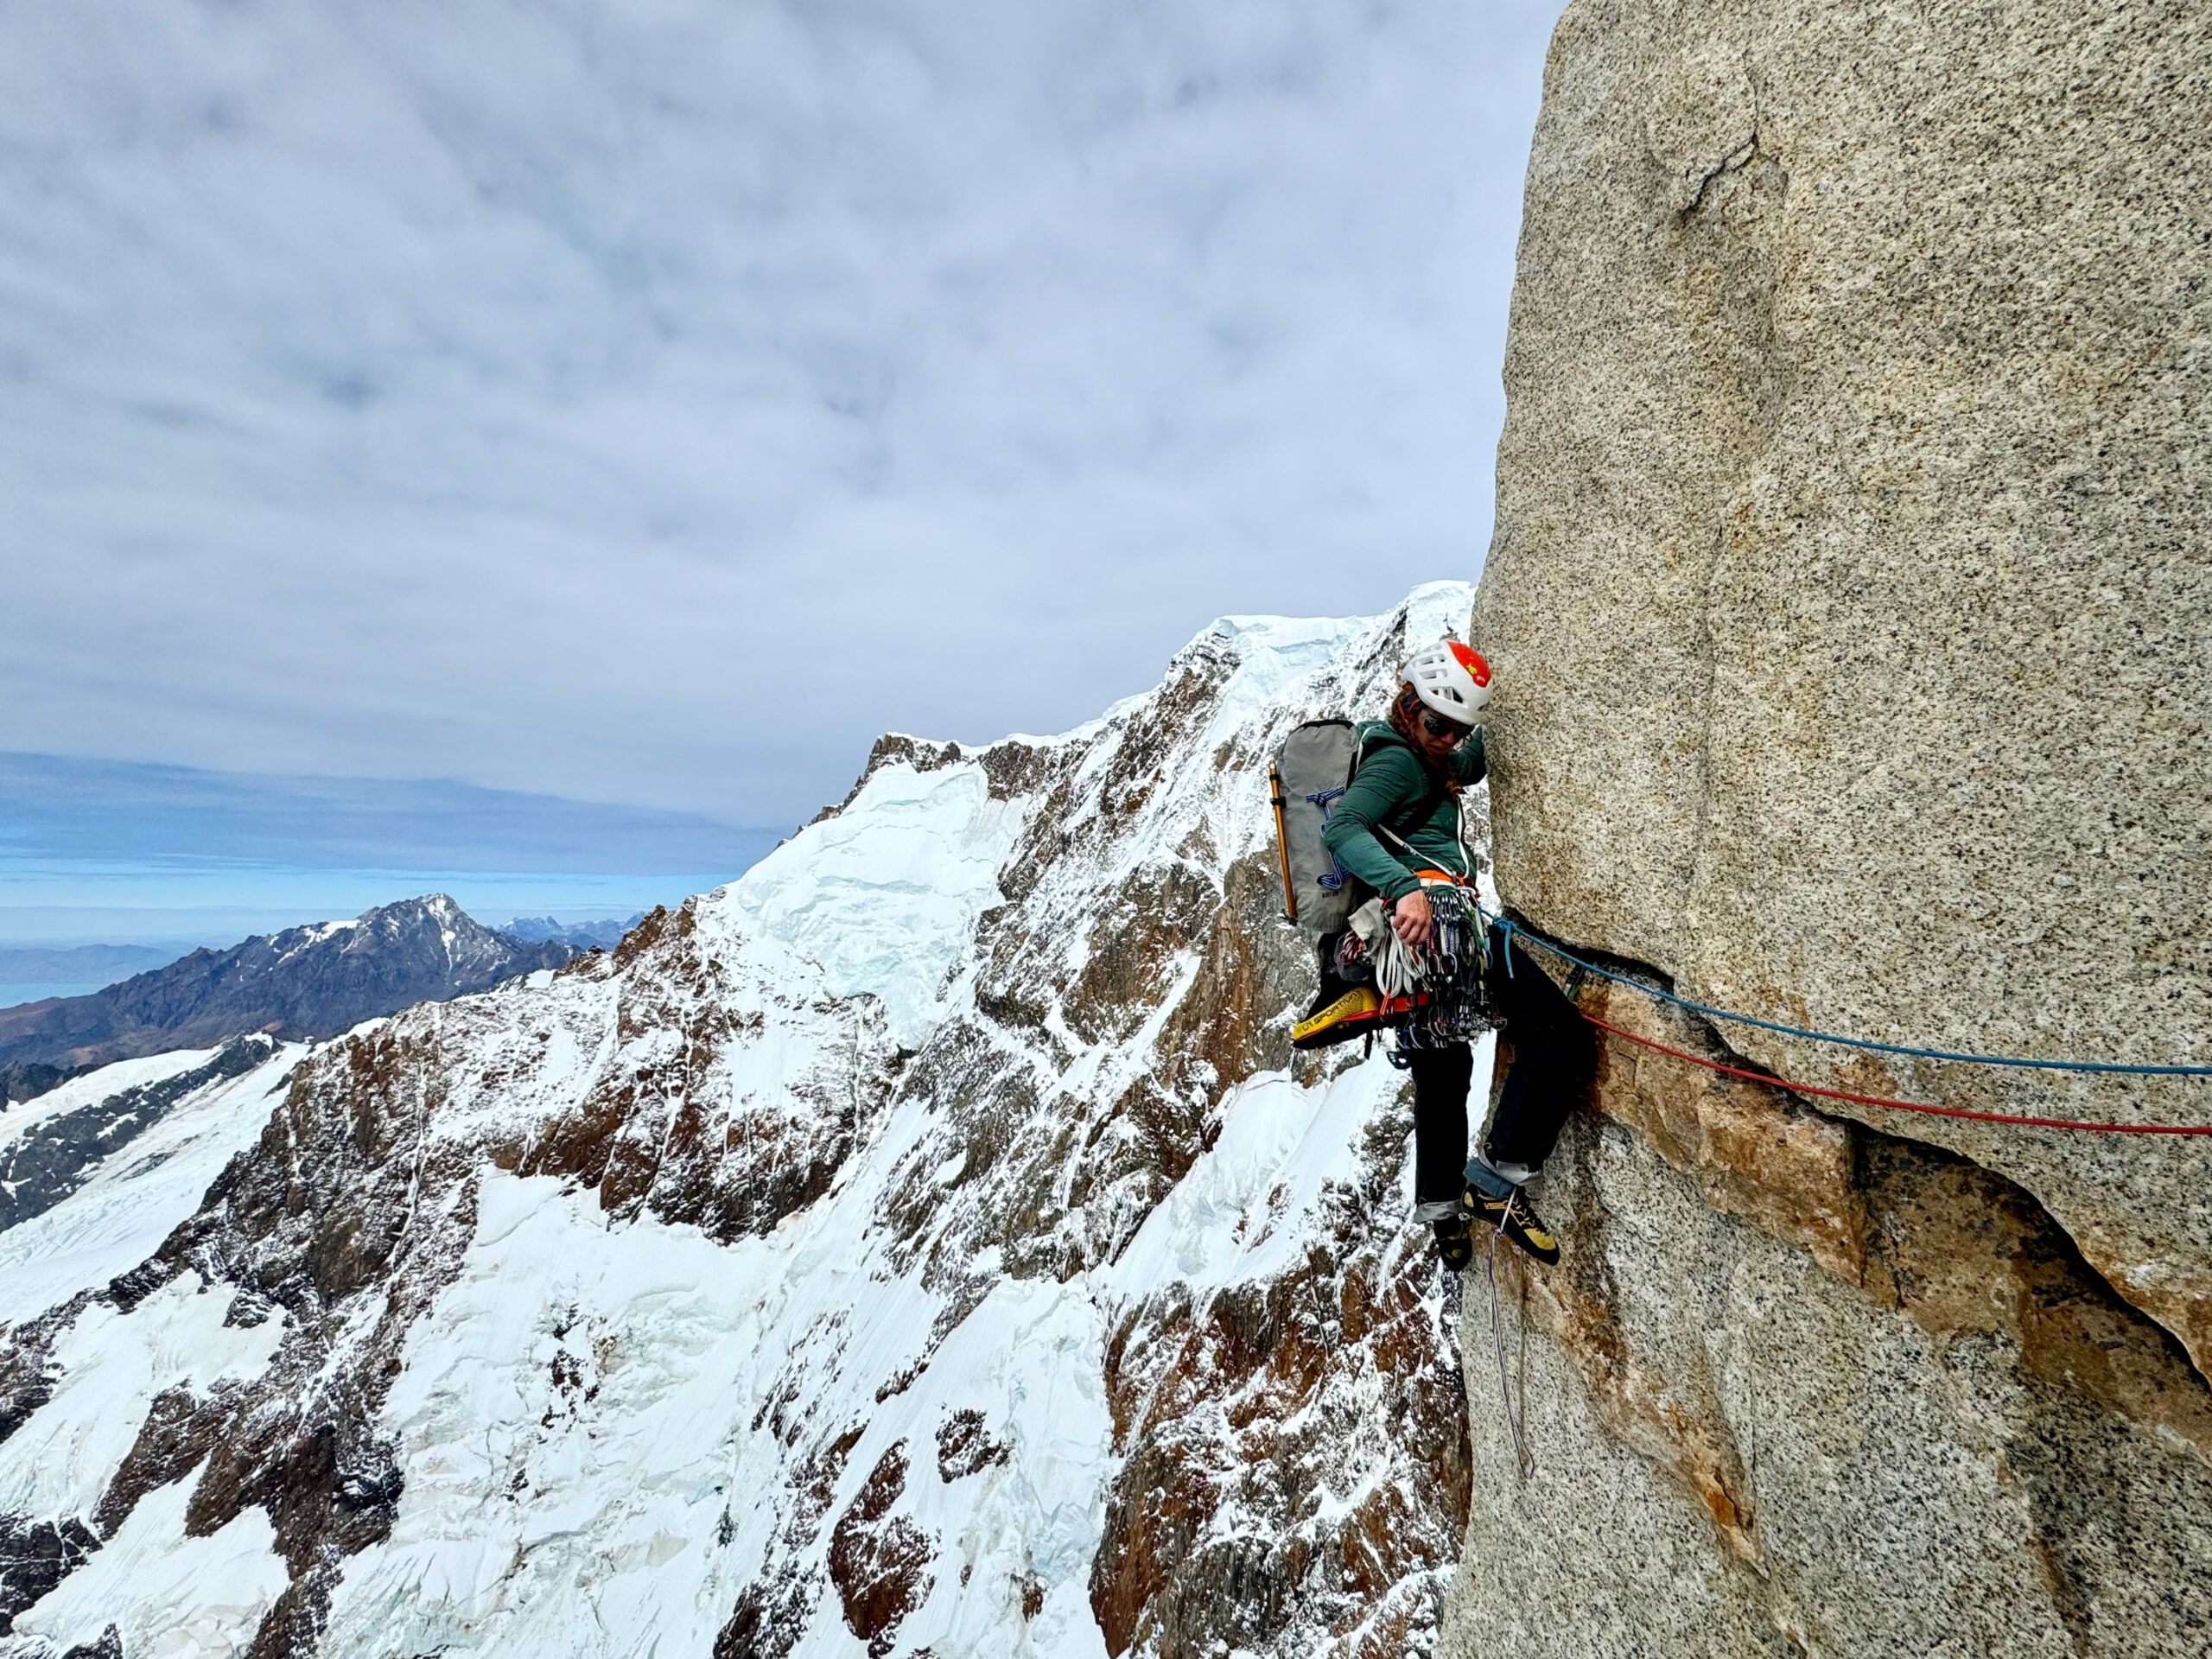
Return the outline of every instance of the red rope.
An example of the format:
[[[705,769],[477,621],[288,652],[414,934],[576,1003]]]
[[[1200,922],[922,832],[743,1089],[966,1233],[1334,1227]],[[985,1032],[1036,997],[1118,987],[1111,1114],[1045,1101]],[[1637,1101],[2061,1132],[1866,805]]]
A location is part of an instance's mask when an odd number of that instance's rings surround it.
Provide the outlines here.
[[[1788,1091],[1919,1114],[2033,1128],[2119,1134],[2212,1135],[2212,1124],[2193,1126],[2079,1122],[1945,1107],[1866,1095],[1802,1083],[1708,1059],[1621,1028],[1584,1011],[1583,1017],[1593,1025],[1618,1037],[1711,1071],[1749,1080]]]

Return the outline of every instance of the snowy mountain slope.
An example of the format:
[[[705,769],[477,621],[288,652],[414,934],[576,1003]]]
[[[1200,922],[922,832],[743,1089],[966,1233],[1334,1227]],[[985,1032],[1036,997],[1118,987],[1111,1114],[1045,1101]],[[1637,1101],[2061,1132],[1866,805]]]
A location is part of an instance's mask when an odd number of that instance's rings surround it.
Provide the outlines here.
[[[116,1063],[64,1081],[30,1101],[8,1103],[0,1110],[0,1145],[13,1145],[35,1124],[102,1101],[125,1090],[162,1083],[211,1059],[216,1050],[184,1048]]]
[[[62,1201],[175,1107],[215,1084],[237,1077],[266,1062],[277,1046],[271,1038],[257,1035],[235,1039],[218,1051],[185,1051],[107,1067],[63,1086],[0,1119],[0,1232],[33,1218]]]
[[[225,1051],[191,1051],[125,1062],[74,1080],[28,1108],[18,1108],[0,1120],[9,1137],[0,1151],[12,1152],[48,1124],[169,1083],[205,1077],[201,1085],[174,1101],[136,1136],[80,1171],[81,1178],[60,1202],[0,1232],[0,1325],[17,1327],[81,1292],[94,1290],[145,1261],[173,1228],[193,1215],[214,1176],[260,1133],[272,1100],[306,1049],[253,1038]],[[214,1067],[224,1053],[257,1050],[264,1058],[241,1073]]]
[[[0,1118],[0,1147],[13,1149],[42,1126],[172,1083],[207,1079],[174,1100],[124,1144],[97,1162],[60,1201],[0,1233],[0,1618],[38,1602],[42,1616],[67,1618],[67,1599],[48,1606],[47,1592],[115,1535],[111,1506],[149,1415],[176,1392],[264,1370],[281,1326],[263,1302],[205,1282],[191,1267],[136,1279],[131,1273],[194,1211],[227,1162],[257,1137],[302,1049],[254,1039],[265,1058],[241,1074],[207,1050],[116,1063]]]
[[[1219,622],[1179,654],[1161,685],[1072,733],[968,750],[899,736],[882,741],[854,796],[730,887],[648,918],[612,954],[459,1002],[419,1007],[315,1052],[250,1147],[106,1301],[81,1300],[97,1276],[49,1274],[61,1312],[17,1326],[10,1363],[53,1391],[0,1423],[0,1478],[21,1529],[75,1523],[39,1597],[10,1589],[11,1654],[54,1654],[113,1635],[118,1650],[255,1653],[798,1656],[1425,1653],[1468,1502],[1465,1426],[1439,1276],[1405,1224],[1408,1114],[1382,1060],[1293,1058],[1284,1015],[1312,971],[1277,915],[1263,756],[1297,718],[1377,707],[1405,646],[1459,624],[1470,592],[1439,584],[1381,620]],[[183,1328],[125,1455],[47,1475],[71,1378],[123,1373],[124,1338],[88,1319],[139,1319],[164,1296],[222,1316]],[[40,1219],[67,1218],[94,1196],[89,1184]],[[221,1557],[224,1585],[175,1567]]]

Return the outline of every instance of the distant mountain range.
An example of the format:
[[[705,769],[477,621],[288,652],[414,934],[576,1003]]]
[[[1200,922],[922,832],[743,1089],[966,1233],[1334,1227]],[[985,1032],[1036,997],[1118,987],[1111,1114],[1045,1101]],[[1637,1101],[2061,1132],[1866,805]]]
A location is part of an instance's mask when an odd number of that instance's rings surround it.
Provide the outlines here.
[[[581,950],[560,938],[528,939],[491,930],[469,918],[448,895],[433,894],[372,909],[354,920],[318,924],[252,938],[226,950],[196,950],[178,960],[83,996],[53,999],[0,1010],[0,1098],[28,1100],[79,1072],[113,1061],[183,1048],[212,1046],[236,1036],[258,1032],[284,1041],[325,1038],[414,1004],[478,992],[533,969],[562,967]]]
[[[611,918],[564,924],[550,917],[518,917],[499,931],[508,938],[527,942],[558,941],[582,950],[613,948],[626,933],[644,919],[643,912],[622,920]]]

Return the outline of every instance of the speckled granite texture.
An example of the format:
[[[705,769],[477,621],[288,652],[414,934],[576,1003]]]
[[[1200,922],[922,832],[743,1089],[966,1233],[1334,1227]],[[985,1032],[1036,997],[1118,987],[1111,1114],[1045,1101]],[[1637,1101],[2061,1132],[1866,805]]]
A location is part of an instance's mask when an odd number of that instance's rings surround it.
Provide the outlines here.
[[[2171,1659],[2212,1651],[2212,1402],[2176,1344],[2103,1287],[2032,1203],[1986,1171],[1945,1154],[1855,1129],[1872,1248],[1865,1282],[1849,1283],[1798,1249],[1709,1205],[1694,1179],[1618,1122],[1573,1124],[1547,1185],[1548,1205],[1572,1220],[1567,1257],[1550,1272],[1499,1262],[1508,1385],[1525,1404],[1534,1473],[1519,1480],[1503,1412],[1482,1273],[1469,1282],[1461,1333],[1476,1450],[1473,1513],[1440,1655],[1541,1653],[1547,1659],[1933,1655],[1993,1659]]]
[[[1657,969],[1699,1001],[1895,1042],[2139,1062],[2212,1059],[2212,7],[2192,1],[1819,4],[1575,0],[1556,29],[1530,168],[1508,358],[1497,529],[1473,626],[1501,676],[1492,728],[1495,857],[1508,899],[1559,938]],[[1527,1356],[1546,1471],[1525,1494],[1480,1481],[1452,1651],[1490,1651],[1494,1623],[1567,1654],[2212,1653],[2204,1610],[2180,1562],[2212,1559],[2212,1497],[2198,1421],[2212,1351],[2212,1156],[2203,1140],[2082,1136],[1912,1117],[1827,1103],[1817,1116],[1611,1044],[1575,1166],[1554,1170],[1548,1201],[1574,1211],[1554,1325],[1535,1319]],[[2060,1077],[1869,1057],[1730,1027],[1735,1054],[1812,1081],[1958,1105],[2073,1117],[2212,1122],[2212,1084]],[[1611,1014],[1716,1054],[1712,1032],[1621,997]],[[1477,1422],[1497,1426],[1487,1324],[1468,1360]],[[2042,1296],[2107,1332],[2053,1348]]]

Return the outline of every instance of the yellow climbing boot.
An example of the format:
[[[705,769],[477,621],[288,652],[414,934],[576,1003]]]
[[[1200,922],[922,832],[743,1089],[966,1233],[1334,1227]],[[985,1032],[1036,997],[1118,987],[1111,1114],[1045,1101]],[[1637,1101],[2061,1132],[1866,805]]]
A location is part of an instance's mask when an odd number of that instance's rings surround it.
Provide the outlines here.
[[[1470,1229],[1478,1239],[1484,1228],[1496,1230],[1526,1254],[1548,1265],[1556,1263],[1560,1254],[1558,1241],[1536,1214],[1524,1192],[1516,1187],[1505,1198],[1492,1198],[1471,1185],[1464,1190],[1461,1202]]]

